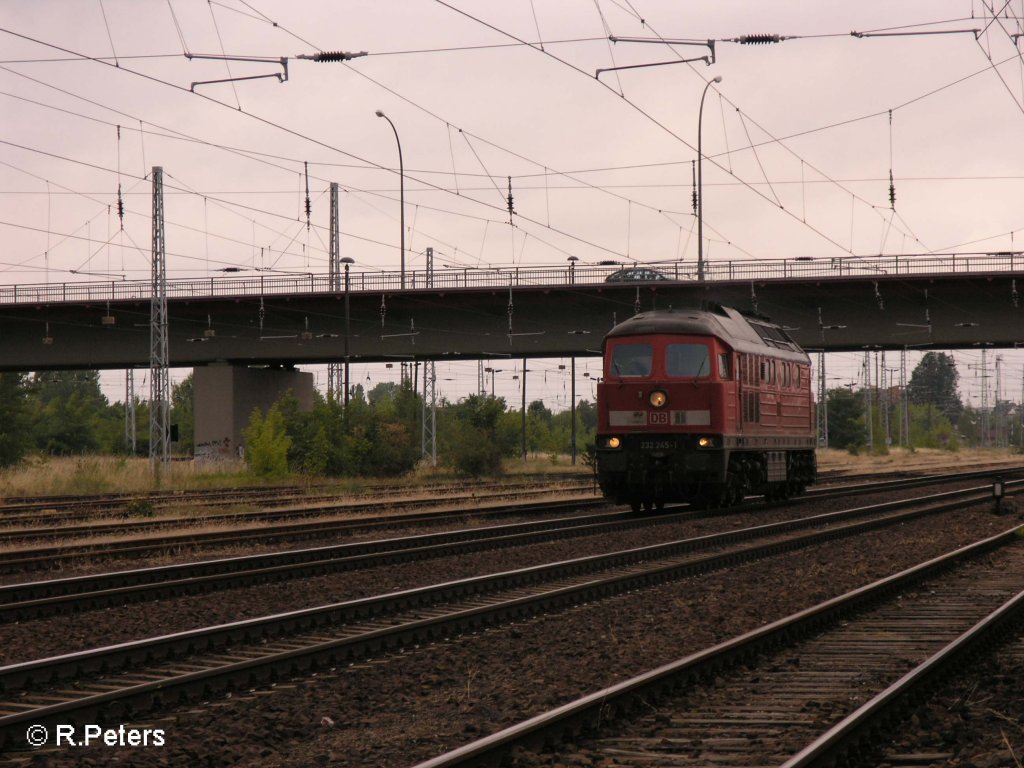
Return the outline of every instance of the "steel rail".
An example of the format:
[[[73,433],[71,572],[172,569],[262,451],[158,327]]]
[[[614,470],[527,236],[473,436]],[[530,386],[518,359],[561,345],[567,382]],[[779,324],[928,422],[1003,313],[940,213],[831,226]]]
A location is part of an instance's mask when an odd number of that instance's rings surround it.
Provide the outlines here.
[[[810,488],[803,494],[790,500],[795,502],[812,501],[821,498],[838,498],[848,495],[856,495],[894,489],[919,487],[974,479],[1016,476],[1024,471],[1024,467],[1018,465],[994,471],[990,469],[943,474],[925,475],[909,478],[886,480],[875,482],[851,484],[844,484],[839,486]]]
[[[835,765],[851,752],[870,746],[876,746],[878,733],[898,720],[919,699],[944,678],[952,674],[971,656],[998,642],[1000,636],[1018,629],[1024,619],[1024,592],[1020,592],[931,657],[874,697],[784,763],[780,768],[824,768]]]
[[[144,539],[133,539],[112,543],[94,543],[89,545],[25,548],[0,552],[0,570],[24,569],[50,567],[56,562],[65,562],[75,558],[102,555],[109,549],[112,554],[139,557],[168,550],[166,546],[153,546]],[[789,500],[790,504],[829,498],[940,483],[991,475],[986,471],[965,472],[899,480],[889,480],[878,483],[815,489],[802,496]],[[239,543],[261,537],[260,534],[233,536],[225,532],[211,533],[211,544]],[[358,529],[363,530],[388,527],[406,518],[388,515],[377,522],[364,518]],[[186,539],[179,542],[164,534],[159,541],[173,541],[176,546],[184,545],[201,546],[206,542],[196,534],[180,534]],[[308,536],[292,538],[308,538],[322,532],[333,533],[337,530],[333,526],[325,532],[315,529]],[[737,511],[755,504],[759,497],[751,497],[746,506],[734,507]],[[276,526],[271,531],[282,530],[285,538],[290,535],[287,529]],[[433,521],[428,512],[418,518],[425,521]],[[1008,470],[1003,474],[1016,474]],[[255,531],[267,529],[252,528]],[[307,524],[315,526],[315,521]]]
[[[340,544],[283,552],[259,554],[101,574],[14,584],[0,586],[0,622],[24,621],[49,615],[162,598],[334,572],[377,567],[496,548],[535,544],[569,536],[578,537],[653,525],[667,525],[694,516],[694,511],[643,519],[624,513],[607,513],[580,517],[554,518],[496,526],[478,527],[405,537]]]
[[[0,517],[0,541],[41,540],[72,536],[102,536],[130,528],[141,530],[219,520],[277,520],[316,514],[364,512],[378,508],[387,496],[381,494],[371,497],[351,498],[338,495],[304,499],[294,498],[267,505],[267,500],[252,497],[233,500],[218,500],[210,504],[200,503],[201,507],[229,507],[258,503],[266,506],[259,509],[230,510],[201,515],[169,515],[148,517],[112,512],[113,519],[82,523],[68,522],[70,520],[95,517],[95,514],[74,515],[27,515],[16,517]],[[456,503],[462,501],[485,501],[489,499],[503,499],[511,496],[524,497],[585,491],[592,483],[584,477],[578,481],[553,485],[499,485],[475,487],[471,493],[455,492],[450,488],[440,490],[424,488],[407,489],[395,503],[404,506],[415,504],[435,506],[440,503]],[[28,519],[34,527],[15,527],[16,523]],[[182,505],[197,502],[187,499]],[[162,509],[174,512],[167,504]],[[59,521],[67,524],[55,525]]]
[[[541,510],[548,512],[574,508],[600,507],[607,503],[601,498],[588,496],[582,498],[553,502],[531,502],[527,504],[507,504],[478,509],[436,510],[370,518],[327,521],[319,520],[283,525],[256,526],[243,529],[208,532],[161,533],[150,537],[90,543],[0,550],[0,572],[33,568],[47,568],[79,558],[103,556],[116,557],[142,557],[183,547],[223,546],[243,543],[317,538],[328,534],[334,536],[381,529],[434,523],[457,519],[506,516],[513,514],[534,514]]]
[[[319,547],[80,576],[0,586],[0,622],[23,621],[49,615],[174,596],[360,568],[367,568],[496,548],[534,544],[559,538],[588,536],[652,525],[676,524],[702,513],[685,510],[641,519],[624,513],[611,513],[571,518],[559,518]],[[814,526],[887,510],[896,510],[920,502],[921,498],[834,512],[803,519]],[[983,492],[974,487],[923,498],[932,501],[944,501]],[[764,530],[761,525],[750,530]]]
[[[111,690],[112,682],[105,683],[102,692],[92,691],[82,682],[74,700],[41,707],[28,707],[24,701],[3,706],[17,711],[0,718],[0,745],[28,723],[66,722],[72,716],[89,717],[116,700],[122,706],[148,707],[155,700],[188,699],[190,690],[208,691],[230,685],[253,686],[275,674],[296,674],[323,664],[338,664],[376,651],[434,639],[621,593],[848,536],[974,503],[976,499],[959,499],[904,513],[822,529],[690,558],[693,548],[721,545],[753,535],[749,529],[676,542],[677,554],[670,545],[658,545],[484,576],[201,629],[0,667],[0,690],[12,693],[30,687],[57,684],[97,671],[108,671],[167,661],[171,665],[194,653],[232,649],[221,665]],[[301,631],[315,632],[325,626],[369,621],[368,630],[353,636],[327,640],[313,633],[310,643],[284,649],[262,644]],[[502,600],[494,594],[500,590],[520,590],[539,583],[533,594],[513,593],[512,599]],[[394,618],[395,611],[414,609],[426,611],[404,622]],[[438,604],[466,600],[469,604],[438,612]],[[786,524],[759,526],[762,531],[785,531]],[[597,570],[612,571],[610,576],[591,578]],[[389,621],[373,623],[373,617],[391,616]],[[236,643],[249,644],[249,648],[234,647]]]
[[[327,485],[304,489],[296,486],[245,487],[237,489],[214,489],[199,491],[159,491],[71,496],[7,497],[0,505],[0,524],[39,519],[63,520],[95,515],[107,510],[112,515],[121,515],[130,502],[149,502],[157,510],[196,502],[203,506],[224,506],[236,503],[259,502],[268,505],[312,503],[330,501],[358,501],[367,497],[378,498],[400,495],[448,492],[460,486],[453,483],[429,483],[416,486],[405,486],[390,484],[368,486],[357,491],[347,491]],[[579,473],[562,473],[549,475],[523,475],[514,480],[480,483],[474,486],[477,490],[514,489],[535,486],[542,482],[552,485],[566,483],[591,483],[592,477]],[[46,517],[34,513],[49,513]]]
[[[534,748],[558,742],[567,736],[595,729],[599,724],[628,714],[643,703],[700,678],[746,661],[769,649],[791,644],[792,638],[817,632],[854,612],[896,593],[910,585],[966,560],[1018,541],[1023,527],[1018,526],[861,587],[701,651],[593,693],[436,757],[419,763],[415,768],[464,768],[468,766],[495,765],[514,747]]]
[[[22,540],[35,541],[71,537],[101,536],[116,533],[142,533],[172,527],[202,524],[262,522],[345,513],[356,513],[379,508],[382,502],[379,498],[372,501],[361,500],[353,501],[330,500],[257,510],[146,519],[114,520],[83,525],[49,526],[30,528],[0,528],[0,543],[11,543]],[[580,492],[581,488],[577,486],[569,488],[510,488],[485,492],[473,491],[447,494],[443,497],[421,493],[401,501],[401,506],[433,506],[466,502],[483,502],[506,499],[510,496],[522,497],[541,496],[559,493]]]

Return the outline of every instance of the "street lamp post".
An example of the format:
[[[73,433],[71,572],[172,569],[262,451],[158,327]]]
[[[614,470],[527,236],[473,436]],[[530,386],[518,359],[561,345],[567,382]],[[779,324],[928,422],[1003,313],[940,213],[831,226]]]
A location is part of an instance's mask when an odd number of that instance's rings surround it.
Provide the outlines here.
[[[349,273],[350,265],[354,263],[354,259],[350,257],[344,257],[340,260],[344,265],[344,298],[345,320],[344,361],[344,388],[343,403],[346,409],[349,403],[350,383],[350,304],[349,300],[350,286],[350,280]]]
[[[697,174],[698,200],[698,281],[704,281],[703,239],[703,217],[702,213],[703,205],[702,176],[702,121],[704,102],[707,92],[711,85],[722,81],[722,76],[716,76],[706,84],[701,97],[698,120]]]
[[[376,116],[383,118],[389,123],[395,136],[398,149],[400,177],[400,226],[401,230],[400,245],[401,252],[400,269],[400,284],[401,288],[405,289],[405,227],[404,204],[404,170],[401,145],[397,130],[392,120],[380,110],[375,111]]]

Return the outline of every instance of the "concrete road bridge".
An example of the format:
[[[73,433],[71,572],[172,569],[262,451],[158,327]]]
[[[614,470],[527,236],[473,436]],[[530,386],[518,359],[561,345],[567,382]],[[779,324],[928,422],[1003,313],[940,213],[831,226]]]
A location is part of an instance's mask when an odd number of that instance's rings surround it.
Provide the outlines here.
[[[916,348],[1013,347],[1024,343],[1020,295],[1024,288],[1024,254],[999,254],[713,262],[707,265],[705,282],[696,281],[694,263],[678,262],[650,266],[666,279],[606,282],[623,265],[446,269],[429,274],[407,270],[403,289],[398,272],[352,271],[346,288],[331,286],[327,275],[308,273],[176,279],[167,282],[170,366],[185,367],[212,364],[289,366],[342,361],[347,337],[350,360],[357,362],[597,355],[604,334],[614,323],[646,309],[694,307],[706,300],[757,311],[788,327],[793,337],[807,349],[831,351]],[[150,284],[147,280],[0,285],[0,369],[13,371],[145,367],[149,365]]]
[[[197,441],[235,445],[253,405],[265,407],[287,388],[298,390],[302,401],[312,399],[312,375],[294,372],[296,365],[344,362],[356,363],[434,360],[599,356],[603,335],[617,322],[645,309],[695,307],[708,300],[761,313],[785,326],[804,349],[831,351],[1018,347],[1024,340],[1020,291],[1024,291],[1024,253],[1009,253],[711,262],[706,265],[704,281],[697,281],[695,263],[617,264],[445,269],[431,273],[406,271],[404,285],[398,272],[353,271],[332,282],[328,275],[268,273],[168,280],[169,366],[196,368],[196,416],[212,426]],[[150,281],[105,281],[0,286],[0,371],[147,368],[150,363]]]

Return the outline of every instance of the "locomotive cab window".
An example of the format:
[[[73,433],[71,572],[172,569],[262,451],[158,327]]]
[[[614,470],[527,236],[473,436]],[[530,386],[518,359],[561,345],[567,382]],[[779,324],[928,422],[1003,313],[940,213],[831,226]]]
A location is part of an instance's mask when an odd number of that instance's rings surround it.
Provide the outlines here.
[[[678,343],[667,345],[665,363],[667,375],[671,377],[708,377],[711,373],[708,347],[703,344]]]
[[[609,374],[621,377],[639,377],[650,376],[652,366],[653,350],[651,344],[618,344],[613,349]]]

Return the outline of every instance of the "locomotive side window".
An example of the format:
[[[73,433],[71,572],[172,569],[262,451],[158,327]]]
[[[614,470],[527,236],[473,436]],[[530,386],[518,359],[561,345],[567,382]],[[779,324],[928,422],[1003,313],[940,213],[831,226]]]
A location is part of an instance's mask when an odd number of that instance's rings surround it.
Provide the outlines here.
[[[729,353],[719,353],[718,358],[719,378],[723,380],[732,380],[731,361],[731,357]]]
[[[614,347],[611,362],[611,369],[610,373],[622,377],[634,376],[636,377],[649,376],[651,372],[653,352],[651,344],[619,344]]]
[[[708,347],[703,344],[691,344],[680,343],[676,344],[668,344],[666,348],[666,372],[668,376],[677,377],[701,377],[710,375],[709,352]]]

